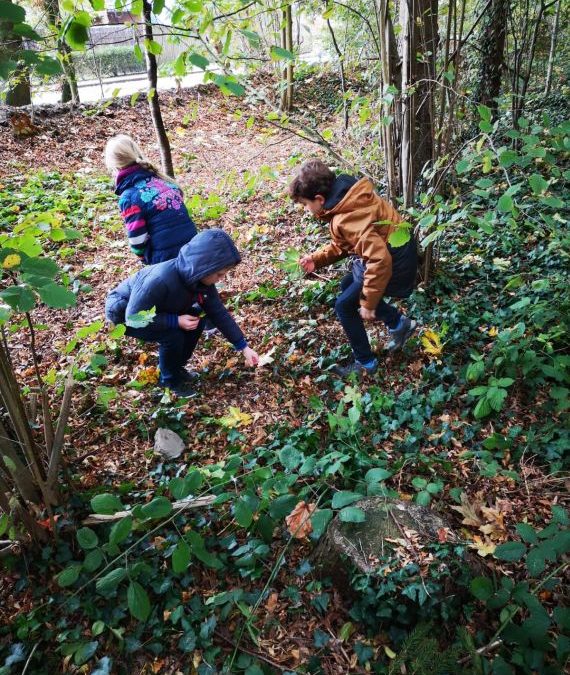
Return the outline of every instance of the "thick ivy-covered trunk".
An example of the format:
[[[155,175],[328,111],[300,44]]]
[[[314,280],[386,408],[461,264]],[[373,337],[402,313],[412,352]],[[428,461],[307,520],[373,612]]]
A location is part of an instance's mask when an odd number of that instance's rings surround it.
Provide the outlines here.
[[[10,83],[6,95],[6,104],[19,107],[31,104],[31,91],[29,73],[28,69],[22,64],[17,67],[10,77]],[[13,25],[10,21],[0,22],[0,60],[18,60],[13,57],[23,49],[23,38],[13,32]]]
[[[484,15],[478,41],[478,51],[480,55],[476,89],[474,95],[476,101],[490,108],[495,115],[497,111],[497,98],[500,94],[502,73],[504,65],[504,55],[509,5],[508,0],[492,0]]]

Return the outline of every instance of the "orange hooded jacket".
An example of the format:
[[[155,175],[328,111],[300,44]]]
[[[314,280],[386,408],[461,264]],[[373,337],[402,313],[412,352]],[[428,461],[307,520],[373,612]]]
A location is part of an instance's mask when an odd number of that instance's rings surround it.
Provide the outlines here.
[[[395,226],[404,220],[390,204],[375,193],[372,183],[368,179],[364,178],[357,181],[334,207],[321,212],[317,217],[328,222],[331,236],[332,242],[312,255],[316,269],[331,264],[354,253],[365,262],[366,267],[360,305],[367,309],[374,310],[383,296],[392,275],[392,257],[388,248],[388,237],[395,230]]]

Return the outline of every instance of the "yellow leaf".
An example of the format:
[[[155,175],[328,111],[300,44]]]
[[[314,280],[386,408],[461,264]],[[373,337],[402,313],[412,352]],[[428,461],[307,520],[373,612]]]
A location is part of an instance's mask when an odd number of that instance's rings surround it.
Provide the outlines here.
[[[391,648],[385,645],[384,646],[384,650],[387,656],[391,659],[395,659],[397,655]]]
[[[443,344],[441,343],[441,339],[439,335],[433,331],[428,329],[423,332],[421,337],[421,341],[424,348],[424,352],[431,356],[437,357],[441,355],[443,350]]]
[[[485,557],[490,554],[494,553],[497,545],[486,538],[483,540],[479,537],[475,535],[473,544],[470,544],[470,547],[475,549],[480,556]]]
[[[157,383],[159,378],[159,370],[155,367],[148,367],[142,369],[138,375],[137,380],[140,384],[144,385],[149,384],[153,385]]]
[[[494,326],[489,329],[488,334],[491,337],[496,337],[498,333],[498,328]]]
[[[252,416],[247,413],[241,412],[239,408],[231,406],[229,408],[229,415],[220,418],[219,423],[223,426],[229,428],[235,428],[241,426],[246,426],[252,424]]]
[[[3,269],[10,269],[19,265],[21,261],[21,257],[16,254],[10,254],[4,259],[3,264]]]

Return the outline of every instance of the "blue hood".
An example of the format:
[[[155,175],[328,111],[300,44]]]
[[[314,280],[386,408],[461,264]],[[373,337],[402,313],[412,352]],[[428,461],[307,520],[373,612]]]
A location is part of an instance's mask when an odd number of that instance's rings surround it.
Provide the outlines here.
[[[326,211],[333,209],[346,195],[352,186],[358,182],[358,179],[352,176],[345,174],[340,174],[335,180],[327,197],[323,207]]]
[[[193,286],[203,278],[221,269],[234,266],[241,262],[241,257],[231,237],[221,229],[214,228],[200,232],[189,242],[182,247],[175,261],[177,271],[186,286]]]

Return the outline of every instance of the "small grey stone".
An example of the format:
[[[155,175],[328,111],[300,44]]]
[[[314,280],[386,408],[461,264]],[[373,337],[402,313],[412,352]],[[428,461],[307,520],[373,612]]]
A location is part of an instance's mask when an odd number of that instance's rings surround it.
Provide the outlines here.
[[[185,448],[184,442],[178,434],[167,428],[159,428],[156,433],[155,438],[154,451],[169,459],[174,459],[179,457],[183,452]]]

